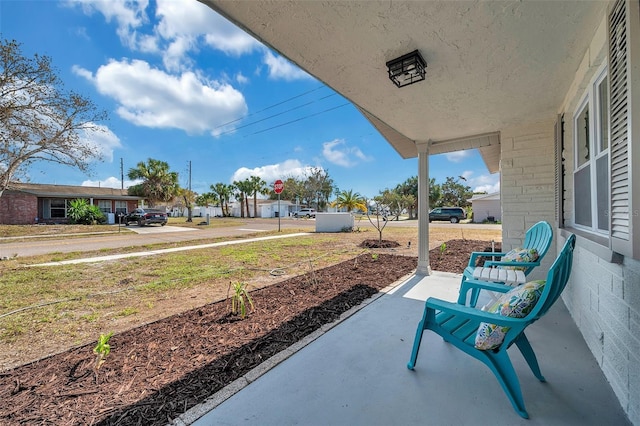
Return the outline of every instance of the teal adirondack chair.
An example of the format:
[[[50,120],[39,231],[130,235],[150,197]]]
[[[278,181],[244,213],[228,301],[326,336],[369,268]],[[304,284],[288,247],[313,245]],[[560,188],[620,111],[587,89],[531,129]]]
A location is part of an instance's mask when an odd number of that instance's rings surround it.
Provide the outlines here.
[[[567,240],[562,250],[548,272],[546,281],[537,302],[524,318],[516,318],[488,312],[471,307],[430,297],[426,302],[422,319],[419,323],[410,359],[407,366],[410,370],[414,370],[424,330],[431,330],[459,349],[487,365],[494,373],[517,413],[524,418],[528,417],[520,387],[519,381],[507,352],[510,346],[515,343],[530,367],[535,377],[544,382],[535,354],[525,334],[525,329],[544,315],[562,293],[570,276],[576,236],[571,235]],[[481,350],[476,348],[476,336],[479,326],[483,323],[493,324],[510,328],[507,332],[501,345],[492,350]],[[467,280],[462,283],[461,294],[476,288],[505,293],[514,288],[505,285],[481,281]]]
[[[536,249],[539,258],[533,262],[517,262],[517,266],[523,268],[525,277],[537,266],[539,266],[542,260],[548,251],[552,243],[553,233],[551,225],[545,221],[540,221],[526,231],[525,238],[522,249]],[[469,262],[463,273],[462,282],[473,278],[476,263],[479,257],[503,258],[508,252],[472,252],[470,258]],[[514,262],[507,262],[499,260],[489,260],[484,262],[484,267],[514,266]],[[479,289],[472,289],[469,305],[475,308],[480,291]],[[465,304],[465,300],[458,299],[458,303]]]

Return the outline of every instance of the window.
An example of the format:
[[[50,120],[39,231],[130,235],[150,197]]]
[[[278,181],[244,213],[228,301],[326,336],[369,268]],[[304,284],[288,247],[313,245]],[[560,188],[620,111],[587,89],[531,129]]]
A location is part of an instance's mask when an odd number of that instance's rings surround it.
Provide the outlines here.
[[[106,215],[106,214],[111,213],[111,201],[109,200],[98,200],[98,206],[101,211]]]
[[[67,200],[63,199],[50,199],[50,218],[66,218]]]
[[[127,202],[125,201],[115,201],[115,212],[118,216],[122,214],[125,215],[127,214]]]
[[[579,107],[573,121],[574,131],[575,156],[574,183],[574,221],[576,225],[590,231],[604,233],[608,233],[609,227],[609,142],[610,138],[609,111],[609,94],[607,72],[603,70],[591,85],[585,98]]]

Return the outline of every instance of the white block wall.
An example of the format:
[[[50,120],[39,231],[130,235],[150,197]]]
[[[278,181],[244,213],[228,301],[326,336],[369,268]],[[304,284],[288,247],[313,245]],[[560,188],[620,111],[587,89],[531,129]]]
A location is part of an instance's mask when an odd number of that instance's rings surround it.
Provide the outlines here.
[[[522,246],[526,230],[539,221],[546,220],[555,228],[554,218],[555,206],[555,171],[554,121],[544,121],[502,130],[501,135],[501,174],[502,228],[503,251]],[[529,279],[544,279],[547,270],[556,256],[556,247],[553,243],[540,266],[530,273]]]
[[[640,425],[640,261],[625,258],[622,264],[615,264],[601,258],[589,250],[589,243],[582,237],[578,236],[573,259],[572,275],[562,297],[573,318],[625,411],[633,424]],[[607,47],[606,22],[604,17],[576,74],[571,87],[566,95],[562,111],[565,115],[565,221],[569,227],[573,221],[573,139],[572,118],[593,76],[606,58]],[[565,242],[561,237],[556,240],[558,248]]]
[[[563,295],[563,299],[590,349],[599,364],[632,423],[640,425],[640,262],[626,258],[621,266],[603,260],[578,244],[574,253],[574,264],[570,281]]]

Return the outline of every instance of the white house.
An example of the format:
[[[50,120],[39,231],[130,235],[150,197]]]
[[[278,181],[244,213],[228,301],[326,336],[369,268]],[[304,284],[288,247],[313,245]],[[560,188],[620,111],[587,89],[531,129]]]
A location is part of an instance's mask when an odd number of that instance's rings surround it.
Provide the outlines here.
[[[555,247],[549,252],[538,274],[543,274],[570,232],[577,236],[571,279],[562,298],[632,423],[640,425],[640,112],[640,9],[639,0],[582,1],[576,0],[550,1],[491,0],[475,2],[461,1],[251,1],[201,0],[352,102],[403,158],[418,157],[419,195],[419,241],[418,274],[428,274],[428,195],[429,155],[477,148],[490,172],[501,172],[501,187],[503,247],[509,249],[521,243],[526,229],[541,219],[553,224]]]
[[[477,194],[467,201],[472,203],[473,217],[473,222],[477,223],[481,223],[485,221],[490,221],[492,222],[501,221],[502,215],[501,209],[500,192],[495,192],[490,194]]]

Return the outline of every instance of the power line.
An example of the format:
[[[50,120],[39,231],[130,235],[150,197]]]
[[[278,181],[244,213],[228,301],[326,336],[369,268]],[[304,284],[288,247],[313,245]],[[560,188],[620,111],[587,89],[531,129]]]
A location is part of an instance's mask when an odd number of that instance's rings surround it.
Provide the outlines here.
[[[284,126],[290,124],[325,113],[351,104],[349,103],[345,103],[340,105],[312,114],[293,120],[265,129],[261,130],[245,136],[245,137],[252,136],[258,134]]]
[[[217,136],[221,136],[233,133],[240,129],[248,127],[253,125],[270,119],[304,107],[333,96],[338,94],[334,93],[323,97],[297,106],[281,112],[272,115],[244,125],[236,127],[234,129],[221,133]]]
[[[218,126],[213,129],[214,130],[228,125],[242,120],[249,117],[259,114],[270,109],[288,102],[308,94],[326,87],[327,86],[323,85],[316,88],[300,94],[287,99],[277,103],[269,106],[259,111],[257,111],[246,116],[238,118]]]

